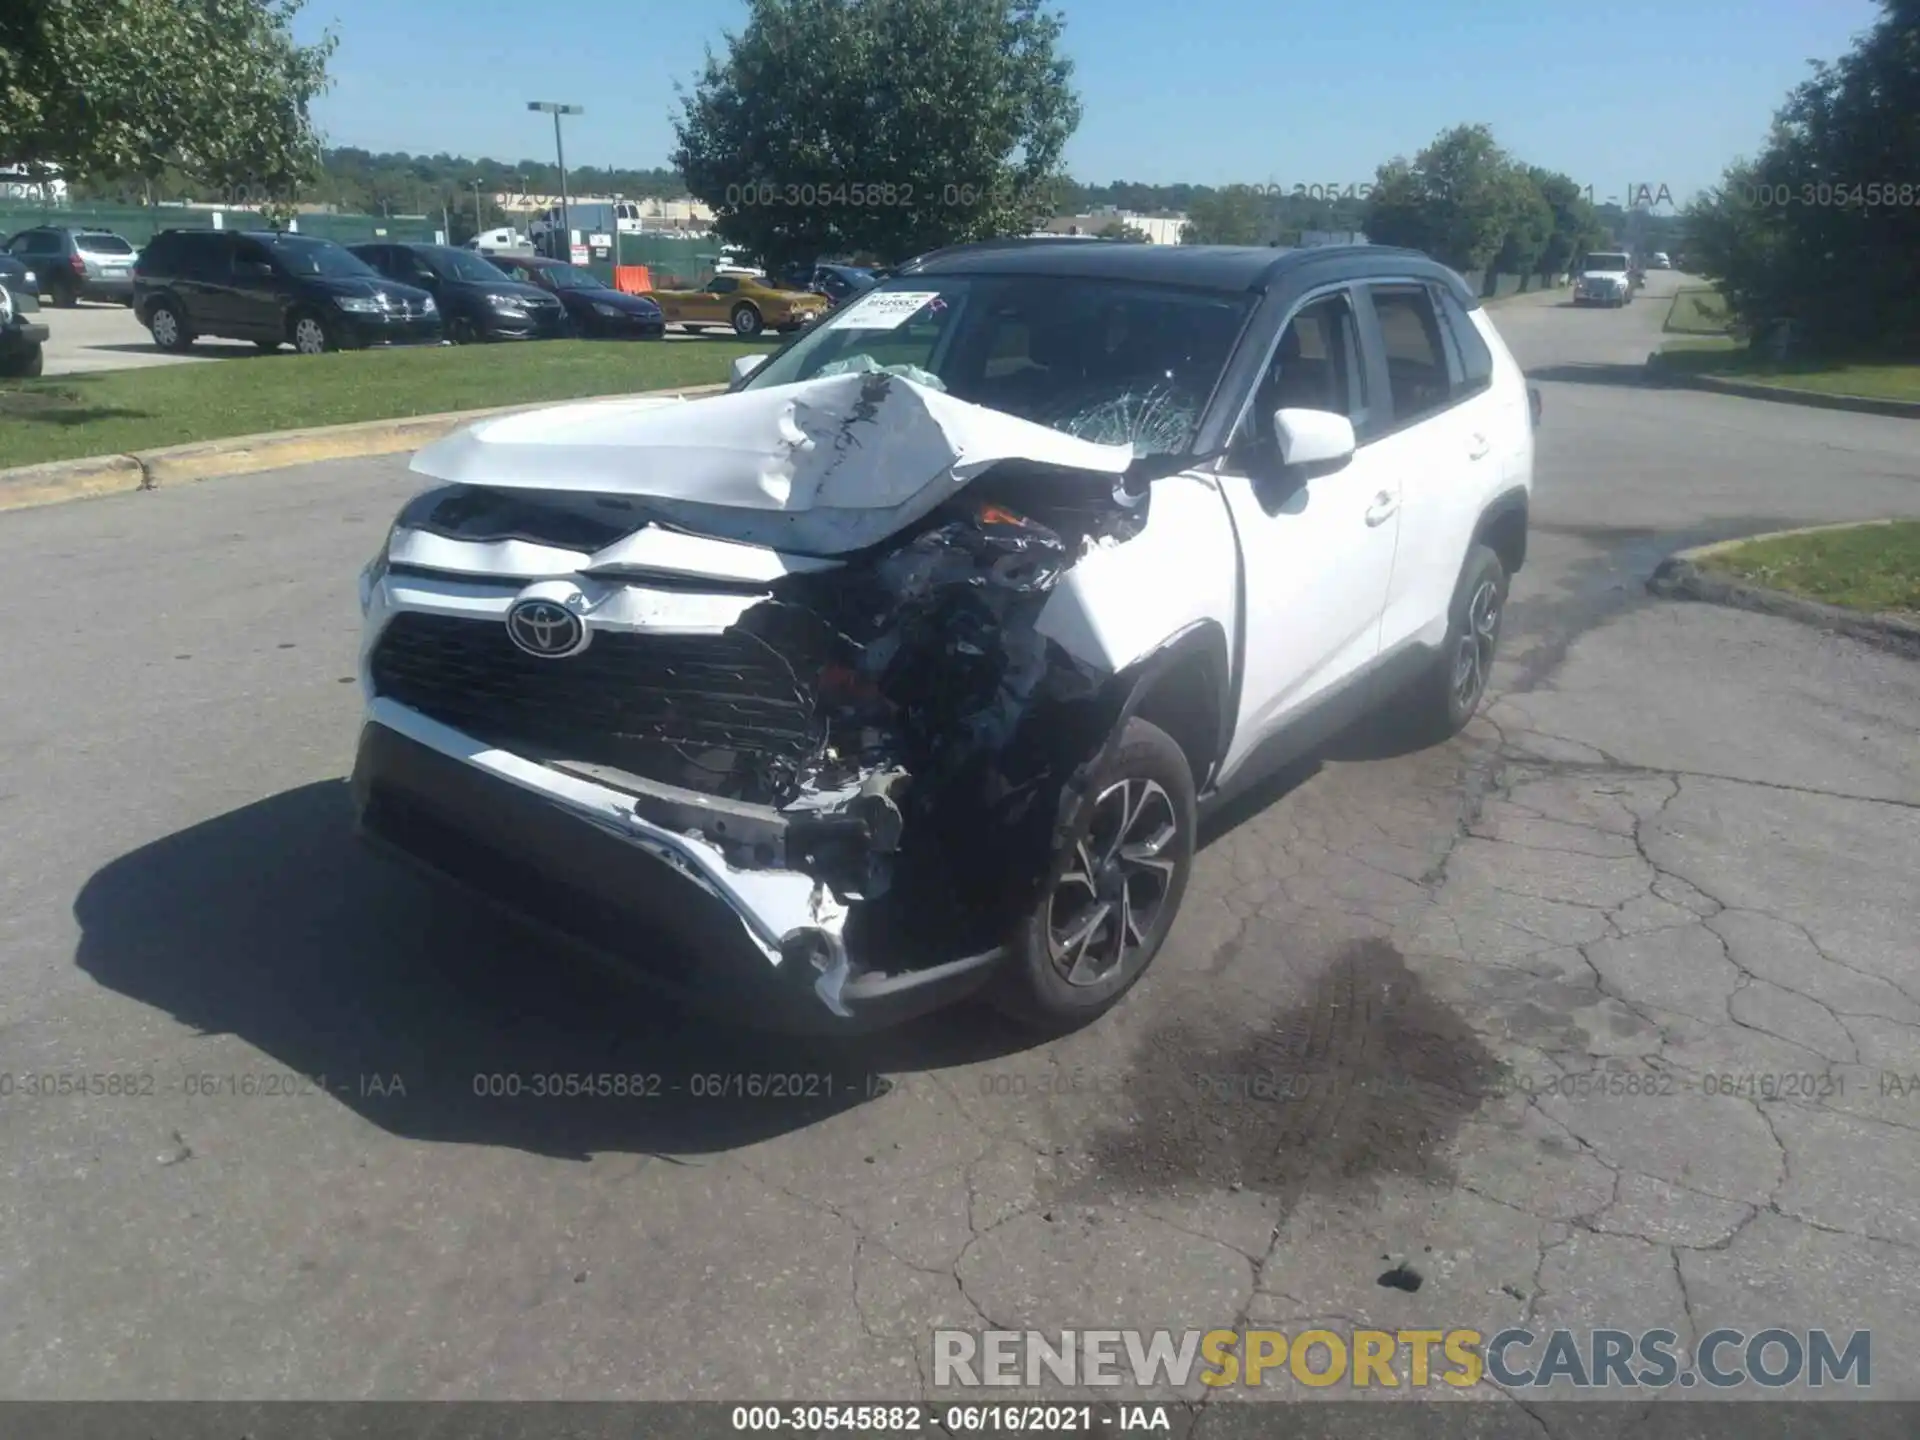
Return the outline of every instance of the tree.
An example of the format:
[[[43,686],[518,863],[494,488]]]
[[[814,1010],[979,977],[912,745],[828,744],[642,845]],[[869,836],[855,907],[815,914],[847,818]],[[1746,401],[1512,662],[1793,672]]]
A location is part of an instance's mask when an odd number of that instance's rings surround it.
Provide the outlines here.
[[[1379,169],[1363,223],[1370,240],[1420,249],[1462,272],[1483,271],[1498,255],[1520,210],[1531,208],[1525,188],[1515,183],[1515,168],[1485,125],[1462,125],[1441,134],[1411,162],[1396,158]]]
[[[1099,238],[1117,240],[1133,243],[1146,243],[1151,239],[1147,232],[1120,219],[1115,219],[1097,232]]]
[[[171,169],[224,198],[245,203],[285,202],[314,171],[319,149],[309,107],[326,86],[326,66],[336,42],[330,32],[310,46],[297,43],[290,28],[302,0],[9,0],[0,10],[0,151],[16,163],[81,179],[158,178]]]
[[[1057,49],[1064,23],[1038,0],[749,0],[747,21],[722,58],[711,55],[691,92],[683,91],[674,161],[693,194],[715,210],[717,233],[775,266],[861,249],[899,259],[957,241],[1032,230],[1051,213],[1062,149],[1080,121],[1081,107],[1071,87],[1072,63]]]
[[[1839,62],[1815,64],[1813,76],[1793,91],[1777,114],[1766,146],[1756,158],[1730,166],[1721,185],[1689,206],[1683,220],[1691,264],[1716,280],[1735,320],[1752,332],[1778,321],[1792,321],[1797,342],[1814,351],[1920,356],[1920,186],[1911,165],[1920,148],[1920,0],[1880,0],[1881,18]]]
[[[1269,243],[1274,223],[1270,208],[1258,188],[1247,185],[1230,185],[1220,189],[1206,191],[1196,195],[1189,208],[1189,222],[1182,234],[1182,243],[1193,245],[1256,245]]]
[[[1551,212],[1552,227],[1537,259],[1538,273],[1552,275],[1569,272],[1576,256],[1598,245],[1601,238],[1598,222],[1592,207],[1574,180],[1564,174],[1535,167],[1529,172],[1534,185]]]
[[[1512,165],[1504,179],[1506,193],[1502,200],[1509,216],[1506,234],[1492,262],[1492,268],[1499,274],[1525,276],[1535,275],[1555,231],[1555,212],[1531,170],[1525,166]]]

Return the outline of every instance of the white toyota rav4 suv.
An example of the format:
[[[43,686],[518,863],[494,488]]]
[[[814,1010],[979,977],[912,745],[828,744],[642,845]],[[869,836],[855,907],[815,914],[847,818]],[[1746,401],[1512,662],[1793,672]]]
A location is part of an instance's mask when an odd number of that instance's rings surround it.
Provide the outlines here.
[[[1375,707],[1388,706],[1438,740],[1462,728],[1483,699],[1510,579],[1524,559],[1539,401],[1461,278],[1417,252],[1375,247],[1259,249],[1004,242],[932,253],[736,377],[723,397],[585,402],[483,421],[419,452],[411,468],[439,483],[407,504],[361,580],[365,717],[352,786],[364,835],[695,1000],[764,1024],[844,1029],[900,1019],[978,989],[1041,1028],[1068,1029],[1101,1014],[1138,980],[1176,923],[1202,815]]]

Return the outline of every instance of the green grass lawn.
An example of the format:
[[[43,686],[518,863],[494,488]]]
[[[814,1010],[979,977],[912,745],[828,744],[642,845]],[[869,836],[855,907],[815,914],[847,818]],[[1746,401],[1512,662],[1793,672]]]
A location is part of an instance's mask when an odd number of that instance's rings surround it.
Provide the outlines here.
[[[308,358],[287,352],[222,361],[0,382],[0,468],[66,458],[142,450],[183,443],[278,430],[713,383],[727,380],[729,363],[738,356],[769,351],[773,344],[695,339],[660,343],[569,341],[338,353]]]
[[[1785,591],[1814,600],[1868,612],[1920,612],[1920,521],[1897,521],[1753,542],[1702,558],[1703,567],[1760,587]]]
[[[1822,393],[1883,399],[1920,401],[1920,364],[1850,363],[1807,359],[1778,362],[1751,353],[1744,345],[1725,338],[1691,337],[1666,344],[1659,353],[1658,366],[1669,371],[1718,377]]]
[[[1679,290],[1674,297],[1663,327],[1667,333],[1685,335],[1719,335],[1725,332],[1729,317],[1723,301],[1711,288],[1698,287]]]

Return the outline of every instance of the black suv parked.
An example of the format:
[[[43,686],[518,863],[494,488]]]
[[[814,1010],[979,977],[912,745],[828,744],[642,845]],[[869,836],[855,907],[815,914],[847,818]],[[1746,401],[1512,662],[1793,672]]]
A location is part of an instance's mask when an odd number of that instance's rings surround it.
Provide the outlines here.
[[[42,373],[44,362],[44,343],[49,333],[47,326],[38,322],[37,276],[30,280],[31,271],[15,257],[0,252],[0,377],[32,377]]]
[[[135,268],[135,311],[161,349],[183,351],[201,336],[251,340],[267,352],[289,342],[304,355],[345,348],[442,343],[442,323],[436,302],[425,291],[388,280],[335,242],[288,233],[169,230],[153,237]]]
[[[354,254],[388,278],[428,291],[437,300],[448,338],[457,344],[483,340],[556,338],[568,332],[567,315],[560,301],[541,287],[512,280],[476,251],[442,245],[371,242],[348,247]]]
[[[42,291],[56,306],[71,307],[84,298],[131,304],[133,295],[132,268],[138,255],[134,246],[122,236],[108,231],[44,225],[19,232],[7,240],[5,249],[36,275]]]

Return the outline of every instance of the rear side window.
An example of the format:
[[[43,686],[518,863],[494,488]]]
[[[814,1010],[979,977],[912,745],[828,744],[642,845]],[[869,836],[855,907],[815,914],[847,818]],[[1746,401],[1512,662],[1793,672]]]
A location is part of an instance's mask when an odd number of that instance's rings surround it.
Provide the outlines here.
[[[1485,389],[1491,384],[1494,366],[1493,354],[1470,315],[1449,292],[1436,290],[1442,316],[1454,344],[1462,377],[1456,389],[1456,397],[1464,399]]]
[[[1447,343],[1427,287],[1415,285],[1370,287],[1370,296],[1380,332],[1395,426],[1403,425],[1440,411],[1453,401],[1454,376]]]

